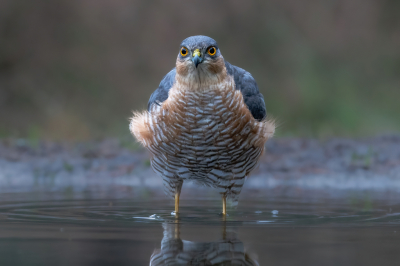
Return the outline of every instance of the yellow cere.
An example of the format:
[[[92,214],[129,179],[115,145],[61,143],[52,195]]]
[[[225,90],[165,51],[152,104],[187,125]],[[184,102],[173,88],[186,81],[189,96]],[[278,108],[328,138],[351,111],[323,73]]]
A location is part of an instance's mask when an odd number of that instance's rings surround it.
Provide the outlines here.
[[[201,53],[199,49],[196,49],[193,53],[193,57],[197,55],[198,56],[200,57],[201,55]]]

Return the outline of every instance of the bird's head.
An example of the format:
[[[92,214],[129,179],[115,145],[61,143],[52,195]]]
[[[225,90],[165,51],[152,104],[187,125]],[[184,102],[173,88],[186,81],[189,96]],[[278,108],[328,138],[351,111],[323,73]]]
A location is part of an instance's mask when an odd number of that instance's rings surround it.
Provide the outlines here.
[[[198,81],[202,83],[206,81],[219,80],[225,76],[226,76],[226,72],[225,63],[217,44],[215,40],[206,36],[192,36],[182,41],[177,59],[176,66],[177,72],[181,77],[190,81]]]

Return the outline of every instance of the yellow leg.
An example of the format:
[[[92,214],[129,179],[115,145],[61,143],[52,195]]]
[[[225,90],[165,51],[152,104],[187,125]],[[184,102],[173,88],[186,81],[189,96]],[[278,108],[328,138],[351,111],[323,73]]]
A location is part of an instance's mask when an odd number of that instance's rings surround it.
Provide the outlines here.
[[[180,225],[177,219],[175,222],[175,228],[174,233],[175,233],[174,235],[175,239],[179,239],[180,237]]]
[[[226,231],[226,216],[223,216],[223,220],[222,235],[222,239],[225,240],[226,240],[226,234],[227,236]]]
[[[177,216],[179,212],[179,199],[180,193],[176,193],[175,196],[175,215]]]
[[[223,209],[222,214],[225,215],[226,215],[226,195],[223,195],[222,200],[223,205]]]

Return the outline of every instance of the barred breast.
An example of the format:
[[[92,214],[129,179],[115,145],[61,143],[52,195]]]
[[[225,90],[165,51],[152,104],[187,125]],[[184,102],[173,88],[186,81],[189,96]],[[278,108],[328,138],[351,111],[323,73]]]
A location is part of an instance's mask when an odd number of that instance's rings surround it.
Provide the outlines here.
[[[233,80],[227,80],[218,84],[195,90],[189,90],[183,85],[178,82],[171,88],[168,99],[160,105],[155,105],[151,111],[135,115],[131,121],[130,127],[132,132],[136,137],[152,154],[151,163],[153,169],[162,176],[167,193],[173,196],[183,180],[190,180],[219,189],[220,193],[223,193],[235,201],[240,192],[246,177],[255,167],[264,150],[264,145],[268,138],[272,137],[275,128],[273,122],[267,121],[260,122],[254,119],[245,104],[241,92],[235,89]]]

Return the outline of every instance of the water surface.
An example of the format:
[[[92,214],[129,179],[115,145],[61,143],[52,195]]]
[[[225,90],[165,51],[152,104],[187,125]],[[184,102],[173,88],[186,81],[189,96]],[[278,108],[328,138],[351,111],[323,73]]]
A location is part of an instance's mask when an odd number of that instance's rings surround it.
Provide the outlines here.
[[[3,200],[0,206],[0,265],[150,265],[225,265],[397,265],[400,260],[400,203],[376,198],[353,196],[336,198],[273,197],[268,198],[244,196],[236,209],[230,208],[228,217],[224,218],[220,215],[221,203],[218,198],[198,197],[194,199],[183,198],[181,205],[181,212],[178,218],[172,215],[173,202],[162,196],[151,197],[143,195],[132,199],[115,197],[108,199],[101,195],[97,197],[65,197],[49,193],[49,196],[33,194],[2,195]]]

